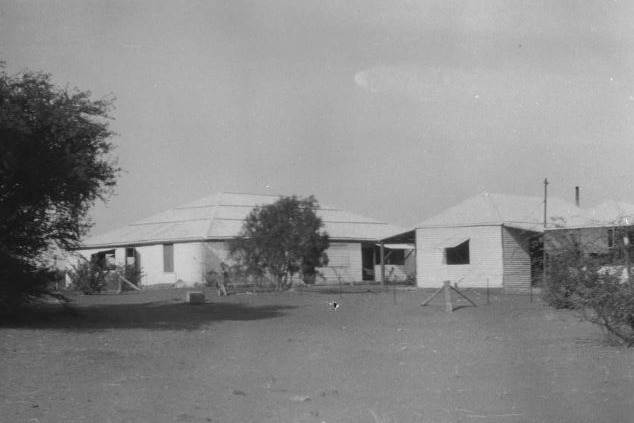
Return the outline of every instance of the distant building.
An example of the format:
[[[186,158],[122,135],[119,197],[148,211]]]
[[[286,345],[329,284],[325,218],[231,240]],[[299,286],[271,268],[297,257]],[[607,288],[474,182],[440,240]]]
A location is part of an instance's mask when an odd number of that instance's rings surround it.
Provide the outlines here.
[[[219,271],[222,261],[230,262],[228,255],[228,241],[238,236],[247,215],[254,207],[273,203],[281,197],[250,194],[222,193],[203,198],[136,222],[110,232],[87,239],[77,251],[84,259],[100,261],[105,264],[133,264],[143,271],[142,285],[172,284],[181,281],[185,285],[193,285],[204,281],[204,275],[210,270]],[[321,218],[330,237],[330,247],[327,251],[329,262],[328,267],[318,269],[323,276],[322,282],[330,283],[374,280],[375,251],[378,240],[399,232],[404,229],[362,216],[322,205],[316,212]]]
[[[537,197],[483,193],[446,210],[420,223],[410,230],[381,240],[384,244],[397,243],[407,243],[415,246],[416,284],[422,288],[439,288],[446,279],[462,287],[480,287],[503,288],[509,292],[529,290],[532,278],[541,277],[542,239],[544,228],[544,198]],[[557,198],[548,198],[548,216],[576,216],[580,210],[572,204]]]
[[[583,213],[548,227],[545,233],[544,244],[547,254],[554,255],[563,251],[574,251],[591,257],[598,258],[605,264],[620,264],[624,262],[626,248],[632,252],[630,248],[626,246],[625,242],[634,243],[634,205],[625,202],[607,201],[597,206],[583,211]]]

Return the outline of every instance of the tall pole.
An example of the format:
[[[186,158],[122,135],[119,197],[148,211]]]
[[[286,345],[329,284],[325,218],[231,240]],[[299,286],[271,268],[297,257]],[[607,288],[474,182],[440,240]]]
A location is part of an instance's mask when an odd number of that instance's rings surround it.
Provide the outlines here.
[[[546,177],[544,180],[544,209],[543,220],[544,234],[542,243],[543,279],[542,283],[546,283],[547,273],[547,265],[546,242],[547,217],[547,191],[548,181]],[[532,294],[532,288],[531,291]]]
[[[546,229],[547,225],[547,190],[548,182],[547,177],[544,181],[544,205],[543,220],[544,230]]]
[[[625,256],[626,270],[627,284],[629,289],[632,289],[631,280],[631,263],[629,249],[630,245],[630,241],[629,234],[626,233],[624,236],[623,241]]]

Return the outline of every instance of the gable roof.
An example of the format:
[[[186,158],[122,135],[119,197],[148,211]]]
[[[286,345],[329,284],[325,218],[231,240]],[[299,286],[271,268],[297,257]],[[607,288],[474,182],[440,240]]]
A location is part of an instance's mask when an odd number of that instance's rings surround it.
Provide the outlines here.
[[[416,228],[450,227],[463,226],[480,226],[503,225],[520,229],[535,231],[543,231],[544,227],[543,223],[544,201],[543,197],[499,194],[493,194],[485,192],[464,201],[418,224]],[[548,197],[547,212],[549,221],[555,217],[567,218],[581,213],[580,209],[570,203],[555,197]]]
[[[96,248],[158,243],[216,240],[226,240],[238,236],[247,215],[254,207],[274,203],[280,196],[235,193],[221,193],[216,195],[205,197],[181,206],[154,215],[101,235],[91,237],[84,241],[81,248]],[[340,241],[374,241],[402,231],[402,228],[327,206],[320,205],[316,213],[322,220],[331,240]]]

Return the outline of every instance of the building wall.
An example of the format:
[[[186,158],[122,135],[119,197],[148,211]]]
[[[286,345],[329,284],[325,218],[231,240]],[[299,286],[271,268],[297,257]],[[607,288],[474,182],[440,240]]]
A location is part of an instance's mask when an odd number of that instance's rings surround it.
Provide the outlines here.
[[[192,243],[178,243],[174,244],[174,272],[164,272],[163,259],[163,244],[140,246],[135,247],[138,261],[142,272],[141,285],[146,286],[165,284],[173,284],[180,280],[183,285],[190,286],[201,282],[203,273],[204,263],[204,259],[202,243],[196,242]],[[125,263],[125,248],[115,248],[115,264],[122,265]],[[112,250],[108,248],[96,249],[79,250],[78,253],[86,259],[90,260],[91,255],[103,251]]]
[[[438,288],[442,286],[444,280],[448,280],[462,287],[484,287],[489,286],[494,288],[503,286],[503,264],[501,226],[476,226],[472,227],[436,228],[420,228],[416,230],[416,266],[417,286],[423,288]],[[455,246],[466,239],[470,239],[470,263],[462,265],[446,265],[445,260],[445,248]]]
[[[202,243],[198,242],[191,243],[177,243],[173,244],[174,254],[173,265],[173,272],[164,272],[163,244],[158,244],[146,246],[136,246],[137,255],[143,274],[142,281],[143,285],[147,286],[165,284],[173,284],[177,282],[181,283],[186,286],[192,286],[202,282],[204,259]]]
[[[186,286],[204,283],[206,271],[213,270],[220,271],[220,265],[223,261],[230,264],[228,243],[221,241],[174,243],[174,272],[164,272],[163,253],[163,244],[159,244],[135,247],[137,256],[143,275],[141,281],[144,286],[167,284],[173,284],[179,281]],[[329,259],[329,266],[317,269],[324,276],[318,278],[317,283],[339,283],[339,277],[343,283],[358,282],[362,280],[362,266],[361,243],[332,243],[327,251]],[[116,248],[115,253],[116,264],[125,264],[125,248]],[[78,252],[89,261],[92,254],[112,249],[89,249]]]
[[[326,252],[329,258],[329,266],[316,269],[322,274],[317,279],[317,283],[339,283],[339,278],[345,283],[354,282],[358,282],[362,280],[362,266],[361,243],[343,243],[331,242],[329,249]],[[204,268],[208,270],[213,269],[217,271],[220,269],[220,263],[225,262],[229,264],[232,262],[229,256],[229,247],[227,242],[206,242],[204,245]]]
[[[215,270],[217,272],[221,272],[221,263],[231,264],[231,260],[229,258],[229,247],[228,242],[220,241],[212,241],[203,243],[203,255],[204,259],[203,264],[203,274],[211,270]]]
[[[327,267],[317,268],[322,276],[317,278],[317,283],[339,283],[340,278],[343,283],[359,282],[362,281],[362,260],[361,243],[339,243],[331,242],[329,248],[326,252],[329,258],[329,263]]]
[[[530,247],[530,239],[535,233],[512,228],[502,227],[502,233],[503,255],[503,284],[506,291],[513,291],[524,292],[530,290],[531,280],[531,261],[529,249]]]

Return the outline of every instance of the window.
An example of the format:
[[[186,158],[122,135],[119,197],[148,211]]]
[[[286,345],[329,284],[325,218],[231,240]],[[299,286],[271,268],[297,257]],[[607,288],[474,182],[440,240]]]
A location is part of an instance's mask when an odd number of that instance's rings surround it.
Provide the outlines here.
[[[404,265],[405,263],[405,251],[403,250],[391,249],[390,248],[385,256],[385,264],[390,265]]]
[[[467,240],[462,243],[454,247],[445,248],[445,261],[447,265],[462,265],[470,263],[470,255],[469,240]]]
[[[126,265],[134,265],[136,260],[136,252],[134,248],[126,248],[125,253],[126,258],[125,259]]]
[[[164,272],[169,273],[174,271],[174,244],[163,244],[163,262]]]
[[[608,231],[608,237],[607,241],[608,247],[609,248],[611,249],[615,247],[616,244],[615,239],[615,229],[613,228],[609,228]]]
[[[115,267],[115,250],[110,250],[106,251],[101,251],[95,254],[91,254],[91,262],[97,265],[103,269],[111,269]]]

